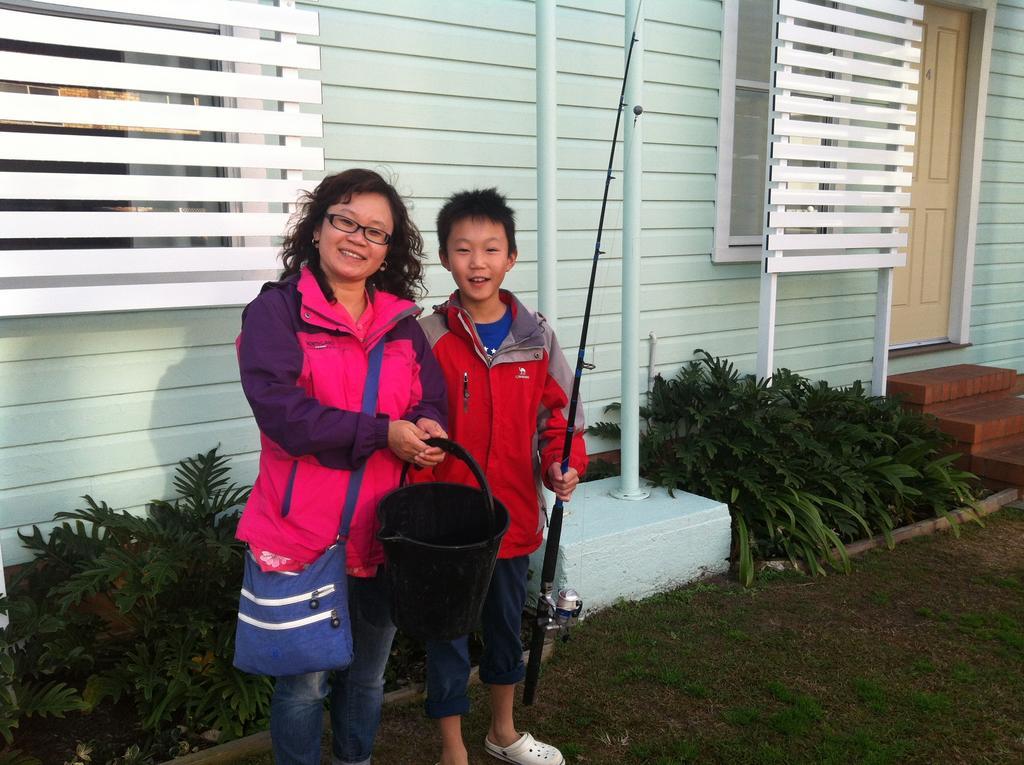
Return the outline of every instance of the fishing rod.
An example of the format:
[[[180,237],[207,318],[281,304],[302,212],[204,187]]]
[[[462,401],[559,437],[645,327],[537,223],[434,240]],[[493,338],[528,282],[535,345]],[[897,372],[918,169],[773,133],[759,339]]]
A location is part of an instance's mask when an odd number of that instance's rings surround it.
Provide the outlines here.
[[[531,638],[529,655],[524,684],[524,705],[532,705],[537,687],[544,642],[547,632],[565,630],[576,622],[582,611],[583,603],[574,589],[560,590],[557,600],[552,593],[563,521],[563,501],[557,497],[551,513],[541,575],[541,584]],[[625,93],[633,47],[638,40],[636,34],[640,10],[638,5],[626,58],[601,207],[576,364],[568,411],[567,426],[562,455],[561,468],[563,475],[569,468],[582,371],[587,365],[584,360],[598,262],[601,254],[602,237],[620,123],[625,103]],[[644,112],[639,104],[632,108],[636,119]]]

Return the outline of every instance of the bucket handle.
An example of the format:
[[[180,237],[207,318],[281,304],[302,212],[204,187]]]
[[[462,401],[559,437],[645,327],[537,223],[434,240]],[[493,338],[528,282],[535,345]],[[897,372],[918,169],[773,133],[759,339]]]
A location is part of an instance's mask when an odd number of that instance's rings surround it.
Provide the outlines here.
[[[493,495],[483,472],[476,461],[466,449],[456,442],[446,438],[432,437],[424,440],[427,445],[441,448],[447,453],[458,458],[466,464],[476,479],[484,496],[486,509],[493,521],[495,513]],[[410,463],[404,462],[402,470],[399,485],[405,485]]]

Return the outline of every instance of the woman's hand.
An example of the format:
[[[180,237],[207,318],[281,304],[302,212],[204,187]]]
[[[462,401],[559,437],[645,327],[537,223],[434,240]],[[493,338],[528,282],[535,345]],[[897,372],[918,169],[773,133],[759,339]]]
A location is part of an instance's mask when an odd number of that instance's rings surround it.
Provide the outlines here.
[[[416,424],[403,420],[393,420],[389,423],[388,434],[388,446],[399,459],[423,467],[436,465],[443,460],[444,452],[436,447],[430,447],[423,441],[433,436],[445,437],[445,432],[437,422],[422,417]]]
[[[579,482],[579,475],[576,469],[570,467],[563,475],[560,463],[556,462],[550,465],[547,474],[548,482],[556,496],[564,502],[569,501],[573,493]]]
[[[421,453],[416,464],[424,467],[436,465],[443,461],[446,455],[445,451],[439,447],[432,447],[428,446],[425,452]],[[446,431],[439,423],[432,419],[424,417],[417,420],[416,425],[422,430],[427,433],[429,437],[448,438]]]

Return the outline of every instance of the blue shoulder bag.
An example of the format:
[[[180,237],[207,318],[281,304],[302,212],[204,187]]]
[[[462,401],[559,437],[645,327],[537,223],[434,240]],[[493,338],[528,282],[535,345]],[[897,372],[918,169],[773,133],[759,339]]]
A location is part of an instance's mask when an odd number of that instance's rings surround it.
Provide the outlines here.
[[[346,542],[366,463],[351,474],[343,509],[338,540],[315,561],[300,572],[267,572],[262,570],[251,553],[246,552],[235,639],[234,666],[246,672],[270,676],[293,675],[346,668],[352,661],[352,639],[347,597]],[[384,343],[382,339],[370,352],[368,372],[361,409],[364,414],[375,414]]]

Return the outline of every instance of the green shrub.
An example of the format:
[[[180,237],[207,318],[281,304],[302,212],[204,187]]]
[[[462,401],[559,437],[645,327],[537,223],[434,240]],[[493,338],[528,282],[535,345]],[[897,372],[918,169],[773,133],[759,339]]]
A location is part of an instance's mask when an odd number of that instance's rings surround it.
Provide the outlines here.
[[[892,528],[925,517],[945,514],[974,500],[973,476],[952,466],[957,455],[947,454],[948,440],[926,416],[905,411],[892,399],[867,396],[859,381],[848,388],[833,388],[780,369],[770,382],[739,374],[733,364],[698,349],[699,359],[686,364],[673,380],[657,377],[641,415],[645,422],[640,443],[641,473],[657,485],[688,490],[729,504],[734,518],[734,552],[744,582],[753,581],[753,559],[783,556],[807,566],[813,573],[823,573],[826,565],[849,570],[844,543],[881,533],[891,541]],[[588,429],[595,435],[618,438],[619,425],[602,421]]]
[[[179,495],[173,502],[153,501],[145,518],[114,510],[85,496],[86,508],[55,515],[60,523],[45,540],[38,528],[20,538],[35,556],[11,583],[11,595],[0,606],[10,616],[10,625],[0,633],[4,651],[0,664],[0,732],[10,745],[20,717],[92,710],[100,702],[126,700],[137,710],[139,726],[134,739],[146,748],[180,726],[189,736],[216,728],[224,741],[265,725],[269,710],[270,680],[236,671],[232,666],[234,628],[244,546],[234,538],[239,508],[250,491],[229,482],[227,459],[213,451],[180,461],[173,484]]]

